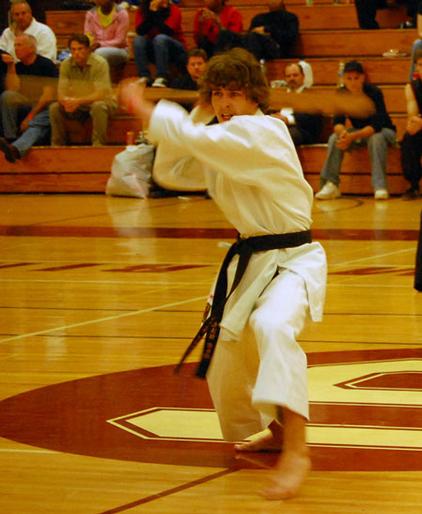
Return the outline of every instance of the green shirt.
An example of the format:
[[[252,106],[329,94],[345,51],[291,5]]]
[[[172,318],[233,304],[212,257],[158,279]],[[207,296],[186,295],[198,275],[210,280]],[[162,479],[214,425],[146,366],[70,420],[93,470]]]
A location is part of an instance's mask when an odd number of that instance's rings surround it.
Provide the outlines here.
[[[72,57],[70,57],[61,63],[59,76],[58,93],[59,97],[67,96],[79,98],[85,97],[97,91],[102,91],[103,94],[101,99],[108,102],[113,102],[112,89],[109,71],[109,67],[107,61],[102,57],[92,53],[89,57],[86,65],[82,68],[75,63]]]

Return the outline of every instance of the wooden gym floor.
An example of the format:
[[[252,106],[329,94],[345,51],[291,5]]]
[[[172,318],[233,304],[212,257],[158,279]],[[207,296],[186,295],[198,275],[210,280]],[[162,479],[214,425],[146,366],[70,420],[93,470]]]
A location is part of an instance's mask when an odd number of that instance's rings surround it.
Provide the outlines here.
[[[180,377],[173,374],[173,367],[198,327],[205,297],[225,250],[220,242],[232,240],[234,234],[211,200],[195,197],[142,200],[106,197],[102,195],[1,195],[0,200],[0,465],[0,513],[5,514],[109,514],[113,513],[284,514],[420,514],[422,500],[422,296],[413,289],[413,273],[422,199],[406,203],[397,198],[377,203],[370,197],[348,197],[314,205],[314,236],[324,244],[329,260],[328,292],[324,323],[309,325],[299,339],[309,358],[309,380],[312,418],[308,433],[314,468],[299,497],[285,502],[268,502],[258,494],[274,458],[270,453],[236,457],[231,444],[222,441],[205,383],[191,378],[194,355]]]

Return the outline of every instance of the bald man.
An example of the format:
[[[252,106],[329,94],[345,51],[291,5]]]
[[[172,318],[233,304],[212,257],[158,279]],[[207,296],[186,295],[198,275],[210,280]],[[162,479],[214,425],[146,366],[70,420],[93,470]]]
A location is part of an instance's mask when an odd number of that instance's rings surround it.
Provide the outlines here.
[[[26,33],[15,36],[14,51],[18,60],[17,64],[9,55],[5,84],[6,90],[0,95],[0,111],[4,137],[0,137],[0,150],[4,153],[6,160],[12,163],[24,156],[33,145],[43,140],[48,135],[50,126],[49,120],[48,107],[54,98],[56,78],[58,74],[57,69],[52,60],[37,54],[37,43],[34,37]]]

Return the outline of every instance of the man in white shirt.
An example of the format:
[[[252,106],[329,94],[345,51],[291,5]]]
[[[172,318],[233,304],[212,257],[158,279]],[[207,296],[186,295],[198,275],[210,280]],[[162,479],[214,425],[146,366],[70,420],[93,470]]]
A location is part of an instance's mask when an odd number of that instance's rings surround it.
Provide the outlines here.
[[[219,123],[210,126],[192,121],[181,107],[163,100],[155,106],[144,99],[142,89],[135,83],[122,88],[121,98],[126,107],[149,125],[148,138],[154,143],[177,145],[200,163],[208,192],[240,235],[224,260],[213,294],[212,306],[194,342],[205,336],[205,345],[197,376],[206,376],[225,440],[241,441],[263,430],[256,440],[235,445],[237,451],[257,451],[269,447],[283,449],[273,474],[273,480],[264,493],[268,499],[285,499],[296,495],[310,469],[310,459],[305,436],[305,425],[309,416],[306,377],[306,356],[296,341],[308,316],[315,321],[321,320],[325,292],[326,274],[326,259],[322,247],[310,238],[312,189],[306,181],[296,152],[284,123],[262,113],[267,106],[269,94],[268,86],[257,61],[246,51],[237,48],[211,59],[203,78],[200,91],[201,105],[216,114]]]
[[[285,107],[278,113],[272,114],[285,122],[295,145],[312,144],[318,143],[321,134],[323,119],[321,115],[302,112],[295,112],[291,107]],[[287,92],[292,93],[300,94],[309,90],[305,85],[305,73],[300,63],[290,63],[285,68],[285,80],[287,87]]]
[[[17,60],[14,48],[15,37],[24,33],[34,37],[37,45],[37,53],[42,56],[50,59],[55,63],[57,56],[57,52],[56,37],[53,31],[46,25],[37,21],[32,15],[32,11],[28,2],[24,0],[12,0],[10,4],[10,15],[11,23],[9,27],[4,30],[0,37],[0,49],[13,57],[15,61]]]

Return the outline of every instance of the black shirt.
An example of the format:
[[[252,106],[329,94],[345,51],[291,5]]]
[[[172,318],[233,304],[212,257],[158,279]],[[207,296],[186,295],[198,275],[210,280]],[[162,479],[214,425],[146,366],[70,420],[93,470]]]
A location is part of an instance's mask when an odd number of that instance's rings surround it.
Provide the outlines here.
[[[36,102],[42,94],[43,88],[47,85],[57,85],[55,80],[58,76],[58,70],[53,61],[43,56],[37,55],[35,60],[31,65],[26,65],[20,61],[16,63],[16,74],[20,77],[21,81],[20,93]]]
[[[383,128],[389,128],[395,131],[396,130],[386,109],[383,93],[377,86],[370,84],[364,84],[363,89],[364,94],[371,99],[375,107],[375,113],[368,117],[364,118],[356,118],[344,115],[338,115],[333,118],[334,125],[339,124],[344,124],[347,118],[349,119],[355,129],[361,129],[367,126],[370,126],[374,128],[375,132],[379,132]],[[338,94],[351,94],[344,86],[338,90]]]
[[[277,11],[271,11],[257,15],[252,19],[249,30],[261,26],[265,26],[265,31],[269,33],[272,38],[279,44],[282,49],[287,49],[296,42],[299,30],[299,23],[298,18],[295,14],[282,9]]]

